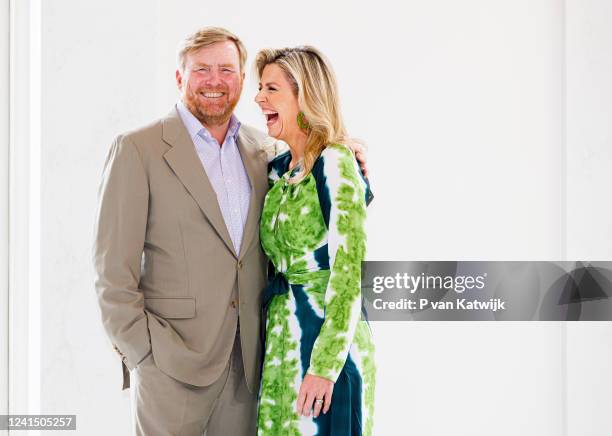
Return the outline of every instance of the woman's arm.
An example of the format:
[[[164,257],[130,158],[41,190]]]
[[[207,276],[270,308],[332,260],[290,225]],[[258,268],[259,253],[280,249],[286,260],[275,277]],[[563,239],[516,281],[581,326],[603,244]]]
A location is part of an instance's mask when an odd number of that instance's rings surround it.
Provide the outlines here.
[[[328,245],[330,276],[325,295],[325,318],[312,352],[308,374],[326,378],[335,382],[346,361],[361,312],[361,263],[365,255],[365,227],[366,208],[364,191],[366,186],[359,174],[359,169],[352,153],[346,147],[339,145],[331,145],[323,151],[323,172],[330,199]]]

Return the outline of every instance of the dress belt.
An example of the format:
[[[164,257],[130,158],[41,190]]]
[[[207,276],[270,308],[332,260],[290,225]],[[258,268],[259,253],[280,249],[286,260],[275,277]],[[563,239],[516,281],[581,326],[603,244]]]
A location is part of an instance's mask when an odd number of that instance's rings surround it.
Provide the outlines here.
[[[320,269],[322,270],[293,272],[288,271],[284,272],[277,271],[264,290],[262,298],[261,314],[260,337],[264,350],[266,350],[265,344],[266,332],[266,324],[268,308],[274,297],[278,295],[283,295],[288,293],[290,288],[290,284],[306,284],[316,280],[327,279],[330,274],[330,269]],[[324,293],[325,289],[321,291]]]
[[[328,279],[331,270],[327,269],[321,269],[313,271],[289,272],[291,271],[283,272],[277,271],[266,287],[263,292],[262,303],[265,311],[266,311],[273,298],[277,295],[287,294],[290,288],[289,284],[307,284],[314,280]],[[326,292],[324,288],[322,292]]]

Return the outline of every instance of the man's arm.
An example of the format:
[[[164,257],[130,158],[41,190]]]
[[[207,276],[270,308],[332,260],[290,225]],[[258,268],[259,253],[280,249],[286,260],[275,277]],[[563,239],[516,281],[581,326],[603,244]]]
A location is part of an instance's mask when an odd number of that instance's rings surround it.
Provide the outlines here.
[[[112,145],[107,158],[99,191],[99,200],[95,226],[95,240],[93,250],[93,259],[95,271],[95,285],[102,316],[103,325],[115,348],[128,368],[132,369],[148,354],[151,348],[146,315],[144,309],[144,296],[139,287],[142,255],[147,224],[149,191],[148,182],[141,158],[134,144],[124,137],[119,136]]]

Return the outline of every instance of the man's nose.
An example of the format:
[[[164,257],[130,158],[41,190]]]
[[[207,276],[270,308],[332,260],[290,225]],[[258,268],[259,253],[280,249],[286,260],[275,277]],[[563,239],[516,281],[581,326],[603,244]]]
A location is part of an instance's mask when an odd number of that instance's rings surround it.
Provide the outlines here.
[[[208,85],[212,85],[213,86],[217,85],[221,83],[220,76],[219,72],[217,70],[213,69],[207,74],[205,83]]]

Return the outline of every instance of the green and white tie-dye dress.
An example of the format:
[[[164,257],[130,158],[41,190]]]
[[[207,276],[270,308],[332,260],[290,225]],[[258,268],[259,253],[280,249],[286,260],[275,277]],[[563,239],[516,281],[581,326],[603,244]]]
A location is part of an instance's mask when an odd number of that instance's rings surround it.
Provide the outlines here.
[[[287,152],[275,158],[269,165],[270,189],[266,197],[262,213],[260,232],[262,247],[271,261],[269,285],[264,292],[265,332],[265,352],[259,403],[258,434],[279,436],[300,435],[372,435],[375,380],[374,348],[370,329],[361,312],[361,263],[365,254],[365,236],[366,199],[370,194],[352,152],[344,146],[335,144],[325,148],[316,162],[311,173],[299,182],[290,184],[289,179],[300,167],[288,170],[291,155]],[[317,418],[300,416],[296,412],[296,401],[302,380],[307,373],[335,381],[330,410]]]

